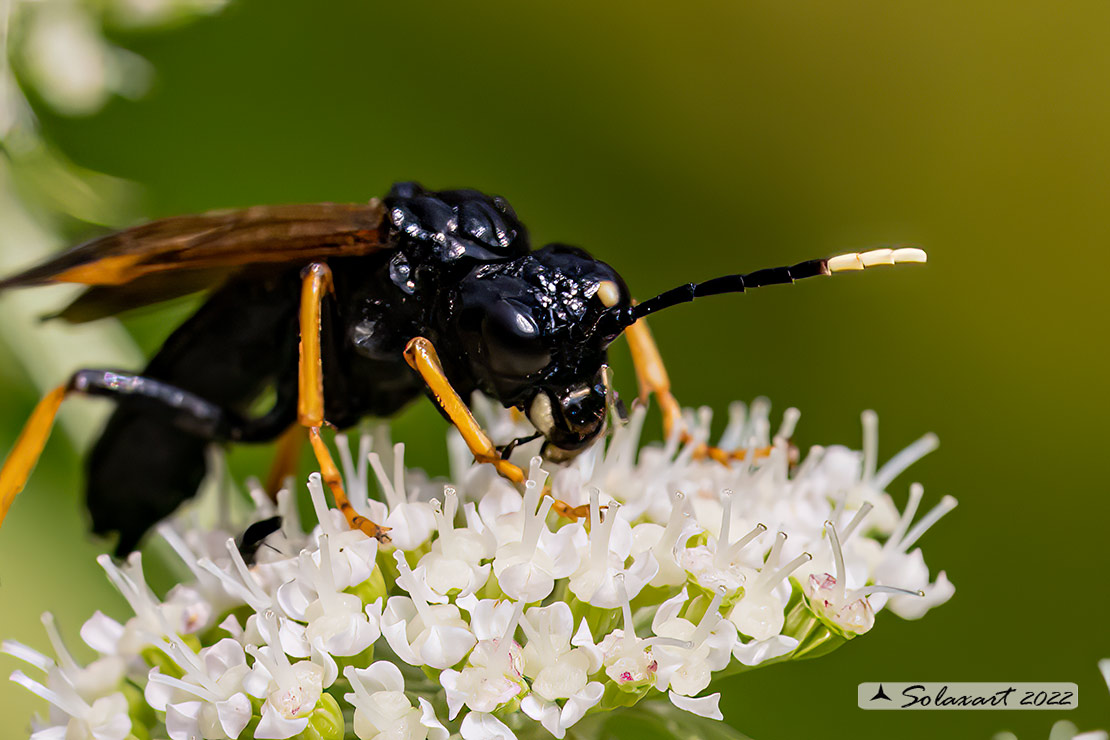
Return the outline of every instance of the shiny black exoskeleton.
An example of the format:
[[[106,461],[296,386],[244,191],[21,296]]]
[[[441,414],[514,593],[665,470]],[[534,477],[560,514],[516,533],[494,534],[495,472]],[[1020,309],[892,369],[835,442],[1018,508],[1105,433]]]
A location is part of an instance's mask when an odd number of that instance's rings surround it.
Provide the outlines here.
[[[334,298],[326,301],[322,328],[325,419],[341,429],[366,416],[390,416],[424,391],[422,380],[405,362],[402,351],[412,337],[425,336],[437,349],[449,381],[464,399],[477,390],[524,412],[546,440],[543,453],[554,460],[572,457],[604,432],[607,406],[605,377],[606,348],[632,320],[631,297],[623,281],[612,268],[580,249],[553,244],[531,252],[527,231],[506,201],[471,190],[430,192],[413,183],[396,184],[386,199],[389,247],[365,256],[328,259],[334,278]],[[83,371],[73,381],[87,392],[113,396],[120,402],[88,462],[88,502],[96,532],[119,531],[119,552],[131,551],[146,530],[194,493],[205,473],[205,447],[213,441],[271,441],[297,420],[299,268],[249,268],[213,293],[198,312],[170,336],[139,379],[145,386],[122,392],[110,373]],[[271,385],[277,393],[272,409],[260,416],[248,417],[248,410]]]

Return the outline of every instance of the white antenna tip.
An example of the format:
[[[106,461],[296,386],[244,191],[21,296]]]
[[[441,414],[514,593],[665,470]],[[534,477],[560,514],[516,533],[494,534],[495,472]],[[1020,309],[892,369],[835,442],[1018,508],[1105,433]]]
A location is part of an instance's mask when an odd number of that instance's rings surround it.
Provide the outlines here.
[[[860,259],[865,268],[881,265],[894,265],[893,250],[888,248],[868,251],[860,254]]]
[[[892,250],[892,258],[895,263],[927,263],[927,255],[924,250],[917,248],[901,248]]]
[[[858,253],[850,253],[835,256],[827,260],[827,264],[829,271],[833,273],[845,271],[853,271],[866,269]]]
[[[883,265],[891,265],[905,263],[927,263],[927,255],[923,249],[906,247],[896,249],[884,248],[872,250],[861,253],[851,253],[839,255],[828,259],[826,263],[830,273],[863,270],[867,268]]]

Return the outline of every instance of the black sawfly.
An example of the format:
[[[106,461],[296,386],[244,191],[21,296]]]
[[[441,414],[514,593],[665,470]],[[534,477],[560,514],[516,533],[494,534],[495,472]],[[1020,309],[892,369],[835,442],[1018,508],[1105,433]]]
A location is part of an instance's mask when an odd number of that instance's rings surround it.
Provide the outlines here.
[[[24,484],[46,440],[55,413],[65,395],[79,393],[112,397],[118,405],[87,459],[87,504],[96,533],[119,532],[117,553],[134,550],[145,531],[195,493],[205,473],[205,449],[212,443],[267,443],[298,427],[307,427],[324,476],[351,525],[385,540],[386,530],[354,512],[319,434],[320,425],[348,428],[367,416],[388,417],[425,392],[460,430],[478,461],[493,463],[505,477],[520,483],[521,471],[492,445],[462,401],[477,390],[524,414],[544,440],[542,452],[551,461],[569,460],[601,436],[617,397],[607,370],[607,347],[623,333],[628,335],[642,395],[657,395],[668,432],[681,422],[681,412],[643,318],[664,308],[703,297],[884,264],[926,261],[917,248],[879,249],[681,285],[636,305],[618,271],[579,248],[555,243],[533,250],[526,229],[505,199],[470,190],[429,191],[414,183],[399,183],[383,199],[361,204],[323,204],[259,207],[163,219],[97,238],[0,282],[0,290],[63,282],[90,286],[57,316],[72,322],[86,321],[200,290],[212,291],[198,311],[171,334],[141,374],[84,368],[41,401],[0,473],[0,522]],[[269,411],[252,416],[248,409],[269,389],[276,399]],[[725,462],[744,453],[701,446],[700,452]],[[564,504],[555,510],[571,517],[583,512]]]

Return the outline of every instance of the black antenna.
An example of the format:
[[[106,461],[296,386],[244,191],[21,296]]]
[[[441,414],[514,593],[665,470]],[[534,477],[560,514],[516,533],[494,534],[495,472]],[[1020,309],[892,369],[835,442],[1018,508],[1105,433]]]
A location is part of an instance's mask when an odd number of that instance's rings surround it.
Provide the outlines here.
[[[887,248],[858,253],[848,253],[825,259],[815,259],[788,266],[764,269],[745,274],[736,274],[714,278],[700,283],[689,283],[666,291],[633,307],[631,314],[632,321],[669,307],[705,296],[727,293],[739,293],[754,288],[770,285],[792,283],[801,279],[849,271],[857,271],[880,265],[892,265],[902,263],[923,263],[927,261],[926,253],[922,249],[905,247],[893,249]]]

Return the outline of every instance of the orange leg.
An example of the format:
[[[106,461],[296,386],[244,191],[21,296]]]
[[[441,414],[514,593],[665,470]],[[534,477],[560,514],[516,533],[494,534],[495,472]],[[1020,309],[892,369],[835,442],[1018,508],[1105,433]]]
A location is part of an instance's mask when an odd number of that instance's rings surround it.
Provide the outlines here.
[[[445,374],[435,348],[429,340],[423,337],[416,337],[408,342],[404,352],[405,358],[409,365],[420,374],[438,404],[459,431],[477,462],[492,464],[503,477],[517,484],[523,483],[526,477],[524,473],[518,466],[502,458],[465,403],[451,385]]]
[[[309,439],[321,470],[321,477],[332,493],[337,508],[343,513],[352,529],[359,529],[370,536],[376,538],[383,544],[388,544],[390,539],[387,533],[390,528],[375,523],[357,512],[345,494],[341,475],[333,460],[326,444],[321,437],[319,427],[309,428]]]
[[[654,394],[659,402],[663,417],[664,434],[668,439],[675,428],[681,428],[680,441],[686,445],[694,440],[685,428],[680,404],[671,392],[670,380],[657,347],[645,319],[642,318],[624,331],[630,347],[639,387],[639,400],[645,403],[650,395]],[[748,454],[748,449],[724,450],[701,442],[694,450],[694,457],[709,457],[726,465],[735,460],[744,460]],[[753,455],[756,459],[768,456],[773,448],[764,447],[753,450]]]
[[[332,494],[337,508],[343,513],[352,529],[358,529],[384,543],[389,543],[388,527],[381,526],[358,514],[346,495],[339,472],[320,434],[320,427],[325,423],[324,416],[323,378],[320,337],[322,306],[323,297],[333,290],[331,270],[324,263],[312,263],[302,272],[302,288],[300,314],[300,335],[298,422],[308,428],[311,445],[321,470],[322,477]]]
[[[275,498],[277,493],[284,485],[287,478],[296,474],[300,459],[302,446],[305,438],[304,428],[298,425],[291,425],[281,436],[278,440],[274,459],[266,481],[265,489],[271,498]]]
[[[36,406],[12,450],[0,471],[0,523],[1,525],[16,496],[23,488],[47,441],[60,405],[70,390],[68,384],[56,388],[49,392]]]
[[[434,347],[430,341],[423,337],[415,337],[407,344],[404,354],[409,365],[419,373],[430,390],[436,402],[443,410],[451,422],[459,431],[476,461],[494,465],[500,475],[518,485],[525,481],[526,475],[518,466],[502,458],[465,403],[452,386],[446,376]],[[553,509],[557,514],[572,519],[588,516],[588,506],[573,507],[564,502],[556,500]],[[549,489],[545,486],[544,495],[551,495]]]

